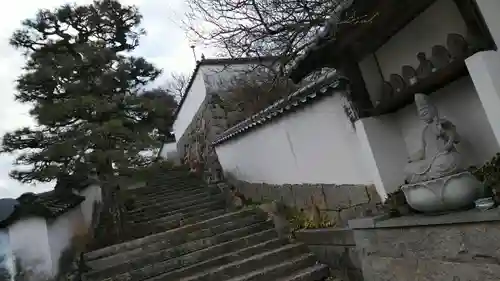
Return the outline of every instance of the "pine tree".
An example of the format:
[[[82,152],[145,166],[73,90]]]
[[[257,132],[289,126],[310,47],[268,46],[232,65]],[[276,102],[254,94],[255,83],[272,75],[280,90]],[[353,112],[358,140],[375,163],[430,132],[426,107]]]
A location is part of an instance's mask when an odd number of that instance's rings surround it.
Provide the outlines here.
[[[16,101],[31,105],[30,114],[38,124],[31,128],[22,128],[4,135],[1,153],[20,153],[15,164],[31,168],[27,169],[17,169],[11,172],[11,177],[25,183],[36,181],[46,182],[54,179],[61,174],[72,174],[77,166],[85,165],[96,171],[102,182],[109,182],[113,177],[150,164],[154,157],[143,152],[150,151],[159,146],[159,141],[170,134],[172,122],[172,113],[176,106],[175,99],[162,89],[145,90],[162,72],[142,58],[131,56],[130,52],[138,46],[139,39],[145,32],[139,27],[142,17],[136,7],[123,5],[115,0],[98,0],[89,5],[65,5],[53,10],[41,9],[34,19],[27,19],[13,35],[10,42],[12,46],[23,51],[26,58],[24,69],[17,81]],[[104,190],[104,199],[109,198],[110,190]]]

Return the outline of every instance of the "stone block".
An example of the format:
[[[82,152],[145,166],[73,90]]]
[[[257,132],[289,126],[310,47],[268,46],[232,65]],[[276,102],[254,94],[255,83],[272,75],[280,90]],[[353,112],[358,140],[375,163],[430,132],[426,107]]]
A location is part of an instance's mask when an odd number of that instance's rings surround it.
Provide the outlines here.
[[[366,191],[370,200],[370,202],[380,202],[382,201],[374,185],[367,185],[369,186],[365,186]]]
[[[353,206],[339,211],[341,223],[347,224],[349,220],[355,219],[358,218],[362,218],[364,215],[364,210],[363,206]]]
[[[380,229],[356,231],[355,236],[358,249],[365,255],[373,255],[398,258],[400,257],[422,259],[456,259],[461,257],[464,247],[463,231],[456,227],[437,226],[433,227],[403,228]]]
[[[268,194],[269,200],[274,201],[280,201],[281,198],[280,193],[280,187],[276,185],[267,184],[263,183],[262,185],[265,190],[267,190]]]
[[[337,188],[337,185],[331,184],[324,184],[322,185],[326,209],[331,210],[336,210],[346,208],[351,206],[349,195],[347,189]]]
[[[401,258],[383,257],[374,256],[363,259],[363,273],[365,280],[376,281],[388,280],[393,281],[441,281],[445,280],[454,281],[496,281],[500,279],[500,265],[496,264],[474,263],[463,263],[423,259]]]
[[[259,189],[260,202],[268,201],[272,201],[271,198],[271,186],[267,184],[260,184]]]
[[[307,245],[310,251],[315,255],[319,262],[323,263],[327,264],[325,263],[329,260],[328,259],[326,248],[327,248],[326,246],[312,245]]]
[[[326,229],[314,229],[297,231],[296,234],[297,239],[302,242],[309,245],[329,245],[350,246],[354,246],[355,244],[354,238],[352,230],[348,229],[324,228]]]
[[[294,190],[293,191],[292,185],[288,185],[286,184],[282,186],[281,186],[278,188],[280,196],[280,201],[284,204],[291,207],[296,205]]]
[[[369,257],[364,257],[362,261],[362,267],[364,280],[369,281],[414,281],[418,280],[417,278],[418,266],[416,260],[408,260],[400,258],[390,258],[374,256]]]
[[[341,189],[345,189],[349,196],[350,205],[358,205],[365,204],[370,202],[370,199],[366,189],[366,185],[342,185],[338,187]]]
[[[293,185],[292,188],[294,191],[294,195],[296,199],[296,204],[297,208],[309,209],[315,206],[321,209],[326,209],[326,203],[323,195],[322,186],[320,185],[313,185],[305,184],[303,185]]]
[[[325,262],[333,269],[361,269],[361,261],[356,252],[355,247],[331,246],[324,246],[326,254],[326,258]]]

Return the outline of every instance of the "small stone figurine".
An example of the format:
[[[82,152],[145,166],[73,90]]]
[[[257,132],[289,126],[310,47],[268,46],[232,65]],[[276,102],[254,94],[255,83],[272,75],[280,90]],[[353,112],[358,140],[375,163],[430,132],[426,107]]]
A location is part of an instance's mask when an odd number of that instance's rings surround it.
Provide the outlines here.
[[[400,75],[396,74],[391,74],[390,77],[390,83],[395,93],[397,93],[401,92],[406,89],[406,84],[404,80]]]
[[[440,69],[446,67],[450,62],[451,58],[450,54],[447,49],[443,46],[439,45],[435,45],[432,49],[432,54],[431,61],[433,65],[436,69]]]
[[[469,45],[463,36],[459,34],[453,34],[453,33],[448,35],[447,40],[447,49],[449,50],[450,54],[453,59],[461,59],[466,58],[469,52]]]
[[[412,66],[406,65],[402,67],[402,75],[404,80],[408,86],[411,86],[417,83],[418,81],[417,74],[415,70]]]
[[[421,52],[417,54],[417,60],[418,58],[420,64],[419,65],[416,71],[417,72],[417,76],[419,79],[423,79],[427,77],[435,70],[433,65],[431,61],[427,59],[425,52]]]

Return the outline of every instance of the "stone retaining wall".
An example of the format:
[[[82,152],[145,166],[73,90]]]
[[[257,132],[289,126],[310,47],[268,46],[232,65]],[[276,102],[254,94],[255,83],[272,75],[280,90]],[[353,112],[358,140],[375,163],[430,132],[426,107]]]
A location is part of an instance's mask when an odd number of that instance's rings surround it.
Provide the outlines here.
[[[336,223],[335,225],[341,227],[346,225],[348,220],[361,217],[375,215],[381,213],[381,207],[380,198],[376,191],[374,186],[356,185],[313,184],[296,184],[274,185],[259,183],[250,183],[233,179],[227,177],[228,182],[234,186],[237,190],[247,198],[255,202],[278,201],[283,203],[288,206],[295,207],[306,212],[309,212],[316,208],[323,214],[325,214]]]
[[[332,276],[341,278],[341,280],[350,281],[359,281],[363,280],[360,260],[356,251],[356,247],[353,235],[353,231],[349,229],[337,229],[330,228],[326,229],[318,229],[297,231],[295,235],[298,241],[305,243],[309,248],[317,257],[320,262],[329,266],[331,271]]]
[[[416,280],[437,281],[487,281],[500,280],[500,211],[499,208],[485,212],[474,210],[439,216],[414,216],[383,220],[363,220],[351,225],[355,226],[359,229],[354,230],[354,236],[360,258],[364,277],[366,281],[412,281]]]

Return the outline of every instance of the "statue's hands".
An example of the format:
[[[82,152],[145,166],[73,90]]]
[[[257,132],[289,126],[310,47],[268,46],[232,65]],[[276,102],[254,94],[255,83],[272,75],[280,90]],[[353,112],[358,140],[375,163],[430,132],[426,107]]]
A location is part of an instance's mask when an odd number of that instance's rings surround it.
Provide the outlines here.
[[[408,160],[408,162],[417,162],[425,159],[425,150],[423,149],[421,149],[415,152],[416,153],[411,154]]]

